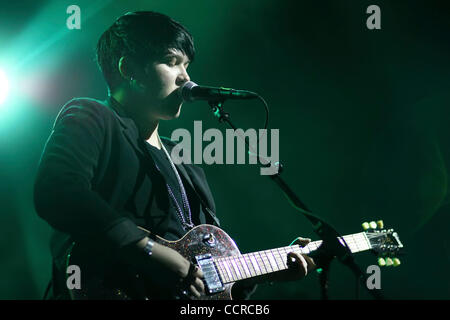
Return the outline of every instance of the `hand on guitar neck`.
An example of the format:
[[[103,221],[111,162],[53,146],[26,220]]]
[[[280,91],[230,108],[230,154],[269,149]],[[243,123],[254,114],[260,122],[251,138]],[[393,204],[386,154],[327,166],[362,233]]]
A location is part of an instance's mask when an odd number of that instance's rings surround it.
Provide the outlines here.
[[[251,284],[258,284],[268,282],[283,282],[294,281],[299,280],[306,276],[309,272],[316,269],[316,265],[313,259],[307,255],[294,252],[289,252],[287,255],[287,263],[288,269],[275,272],[263,275],[259,277],[253,278],[243,281],[243,285],[247,286]],[[306,238],[298,237],[291,245],[298,245],[302,247],[306,246],[312,240]]]
[[[269,280],[275,282],[282,281],[280,282],[289,281],[293,281],[298,280],[306,276],[312,270],[316,269],[316,265],[313,259],[305,254],[300,254],[295,252],[291,252],[287,254],[288,258],[287,262],[289,269],[281,271],[271,274],[271,278],[273,278]],[[309,239],[298,237],[293,244],[303,247],[310,243],[312,239]]]

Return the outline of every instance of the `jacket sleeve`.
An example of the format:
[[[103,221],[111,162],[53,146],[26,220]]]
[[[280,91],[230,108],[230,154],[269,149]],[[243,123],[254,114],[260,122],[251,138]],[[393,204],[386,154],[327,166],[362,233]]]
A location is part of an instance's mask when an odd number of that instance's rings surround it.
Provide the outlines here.
[[[76,240],[87,241],[94,239],[114,250],[135,242],[145,237],[146,233],[138,228],[132,220],[123,216],[116,211],[92,189],[92,181],[100,159],[106,132],[105,119],[105,110],[94,105],[83,105],[67,104],[57,117],[53,130],[47,142],[42,155],[34,188],[34,203],[37,214],[56,229],[69,234]]]

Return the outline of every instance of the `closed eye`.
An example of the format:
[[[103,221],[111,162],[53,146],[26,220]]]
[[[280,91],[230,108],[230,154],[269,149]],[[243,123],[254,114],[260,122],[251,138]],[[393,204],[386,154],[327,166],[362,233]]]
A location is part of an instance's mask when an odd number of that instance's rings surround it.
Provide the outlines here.
[[[187,70],[188,67],[190,62],[189,60],[185,62],[184,61],[183,56],[175,54],[168,54],[170,55],[166,55],[163,62],[170,66],[175,66],[184,62],[184,65]]]
[[[165,58],[165,63],[169,65],[170,66],[175,66],[178,62],[176,57],[174,56],[169,56]]]

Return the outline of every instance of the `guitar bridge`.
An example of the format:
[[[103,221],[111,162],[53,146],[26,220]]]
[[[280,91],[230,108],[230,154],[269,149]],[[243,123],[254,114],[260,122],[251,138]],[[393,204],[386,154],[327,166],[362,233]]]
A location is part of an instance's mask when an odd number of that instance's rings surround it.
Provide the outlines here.
[[[203,255],[199,255],[195,257],[195,258],[203,273],[204,277],[205,286],[205,290],[207,294],[213,294],[224,291],[225,289],[217,271],[216,267],[214,266],[214,262],[211,254],[205,254]]]

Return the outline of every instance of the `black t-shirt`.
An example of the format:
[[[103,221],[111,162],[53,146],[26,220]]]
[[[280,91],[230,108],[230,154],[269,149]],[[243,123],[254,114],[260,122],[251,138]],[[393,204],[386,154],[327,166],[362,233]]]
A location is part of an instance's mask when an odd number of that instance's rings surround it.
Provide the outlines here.
[[[167,157],[163,149],[159,149],[147,143],[145,143],[160,173],[163,177],[165,181],[170,187],[177,202],[182,211],[186,221],[188,221],[188,211],[184,208],[182,194],[177,178]],[[179,240],[186,232],[183,228],[174,201],[170,195],[169,197],[170,201],[169,218],[169,222],[168,229],[165,235],[160,235],[167,240]],[[186,182],[181,174],[179,174],[186,192],[191,212],[192,221],[196,225],[201,223],[205,223],[205,216],[197,202],[195,193],[187,182]]]

